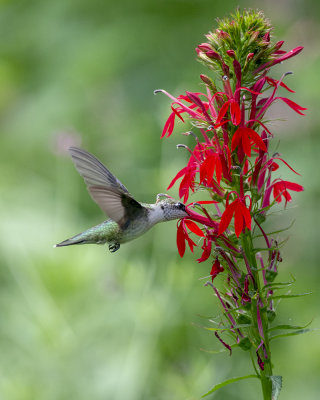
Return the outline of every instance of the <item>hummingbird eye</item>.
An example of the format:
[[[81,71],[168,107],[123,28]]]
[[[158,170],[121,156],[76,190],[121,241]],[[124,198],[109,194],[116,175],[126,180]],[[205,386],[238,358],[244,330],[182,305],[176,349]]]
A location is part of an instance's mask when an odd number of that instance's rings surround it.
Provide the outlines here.
[[[185,205],[183,203],[179,202],[177,204],[176,202],[176,207],[181,210],[185,210]]]

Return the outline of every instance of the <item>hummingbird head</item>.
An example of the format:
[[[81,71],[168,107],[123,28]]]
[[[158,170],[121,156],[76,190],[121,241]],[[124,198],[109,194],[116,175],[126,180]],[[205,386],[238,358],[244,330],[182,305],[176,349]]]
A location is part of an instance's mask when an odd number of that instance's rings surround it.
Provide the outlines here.
[[[188,215],[185,205],[181,202],[177,201],[170,196],[163,194],[158,194],[156,199],[155,208],[159,217],[159,221],[165,221],[172,220],[185,217]]]

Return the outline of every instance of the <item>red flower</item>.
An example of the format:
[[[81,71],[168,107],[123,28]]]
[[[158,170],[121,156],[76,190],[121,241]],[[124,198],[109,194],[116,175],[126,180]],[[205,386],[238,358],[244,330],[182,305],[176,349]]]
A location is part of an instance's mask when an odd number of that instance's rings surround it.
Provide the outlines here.
[[[231,149],[233,152],[237,146],[242,148],[244,153],[249,157],[251,156],[251,148],[254,143],[259,149],[267,153],[267,149],[265,144],[257,132],[250,128],[246,127],[239,127],[234,134],[232,138]]]
[[[287,202],[292,200],[292,198],[288,191],[288,190],[292,190],[298,192],[305,190],[302,186],[296,183],[280,180],[282,181],[278,181],[273,184],[273,195],[275,200],[279,203],[282,201],[282,195],[286,201]]]
[[[162,138],[167,135],[167,137],[171,136],[172,133],[174,128],[175,122],[175,117],[178,116],[184,123],[184,119],[183,119],[180,114],[183,112],[183,108],[179,108],[175,109],[172,104],[171,106],[172,112],[168,118],[165,124],[162,132],[161,137]]]
[[[206,157],[206,158],[202,163],[200,167],[200,183],[201,183],[206,180],[207,182],[211,182],[215,170],[218,184],[220,185],[222,170],[221,160],[218,153],[216,153],[211,150],[210,151]]]
[[[266,189],[262,205],[262,208],[267,208],[270,204],[270,197],[272,190],[275,201],[279,203],[282,201],[282,195],[286,202],[286,203],[292,199],[290,194],[287,190],[292,190],[298,192],[302,191],[304,190],[303,186],[300,185],[292,182],[281,180],[276,180]]]
[[[241,112],[240,107],[236,100],[233,98],[231,98],[223,104],[219,112],[216,122],[216,126],[217,128],[220,124],[225,115],[229,109],[230,107],[230,114],[233,125],[239,125],[239,124],[241,120]]]
[[[212,283],[214,279],[219,273],[224,271],[224,268],[223,268],[218,260],[219,259],[216,259],[213,265],[210,273],[212,281]]]
[[[236,236],[238,237],[245,227],[251,230],[251,214],[250,216],[251,201],[250,196],[240,197],[238,193],[234,192],[230,192],[227,197],[226,208],[224,212],[221,217],[221,220],[219,226],[219,235],[223,233],[228,227],[230,223],[233,216],[234,216],[234,223]],[[229,197],[231,193],[237,193],[238,198],[229,205]],[[245,201],[246,197],[250,199],[250,203],[249,210],[246,206]]]
[[[188,244],[191,251],[193,252],[193,247],[197,245],[190,239],[189,234],[187,230],[187,228],[198,236],[203,237],[204,237],[204,233],[202,231],[195,222],[192,221],[186,218],[180,219],[177,225],[178,226],[177,233],[177,244],[178,250],[180,257],[183,257],[186,247],[186,242],[185,244],[186,240]]]
[[[175,119],[176,115],[184,122],[181,114],[185,112],[192,118],[212,124],[212,117],[208,114],[207,110],[209,109],[215,113],[215,111],[212,105],[209,105],[208,101],[203,102],[199,96],[203,96],[207,99],[208,98],[205,94],[201,93],[186,92],[186,95],[180,95],[176,97],[161,89],[159,89],[154,91],[155,94],[161,92],[165,94],[174,101],[171,106],[172,112],[168,118],[162,132],[161,139],[165,136],[169,137],[172,133],[174,127]],[[186,106],[182,101],[182,100],[188,103],[190,103]],[[212,101],[214,96],[209,100]],[[174,105],[178,106],[175,109]]]
[[[206,236],[203,243],[202,248],[203,252],[200,258],[196,260],[200,263],[205,261],[210,257],[211,253],[212,245],[212,241],[210,236]]]
[[[174,178],[169,185],[167,189],[168,190],[172,187],[177,180],[183,176],[183,178],[181,181],[179,188],[179,197],[183,199],[184,203],[188,200],[189,194],[189,190],[195,191],[194,190],[194,180],[197,169],[197,165],[195,162],[191,163],[189,162],[188,166],[187,166],[180,170]]]

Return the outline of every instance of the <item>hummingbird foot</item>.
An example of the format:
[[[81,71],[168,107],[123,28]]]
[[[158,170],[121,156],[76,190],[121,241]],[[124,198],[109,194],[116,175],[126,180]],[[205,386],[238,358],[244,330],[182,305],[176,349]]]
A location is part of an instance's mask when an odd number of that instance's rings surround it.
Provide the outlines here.
[[[120,247],[120,243],[116,242],[112,242],[114,243],[110,243],[108,247],[110,252],[113,253],[117,251]]]

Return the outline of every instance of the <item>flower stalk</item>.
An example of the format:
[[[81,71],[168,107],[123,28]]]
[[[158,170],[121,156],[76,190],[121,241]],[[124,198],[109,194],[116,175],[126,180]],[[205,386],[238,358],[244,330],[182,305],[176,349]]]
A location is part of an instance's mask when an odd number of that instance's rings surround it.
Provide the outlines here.
[[[228,380],[223,384],[254,377],[260,379],[264,400],[276,400],[281,390],[281,377],[273,375],[272,353],[270,343],[273,337],[270,333],[277,329],[271,326],[275,317],[274,298],[286,298],[277,292],[290,284],[274,282],[278,272],[278,265],[282,260],[280,253],[281,244],[263,227],[272,208],[290,202],[292,192],[301,192],[303,188],[299,183],[283,180],[279,174],[281,168],[288,168],[293,174],[298,174],[278,153],[274,153],[272,140],[274,136],[266,115],[270,106],[277,101],[285,103],[291,110],[301,115],[305,108],[279,93],[283,91],[294,93],[283,81],[290,73],[284,74],[278,79],[271,75],[275,66],[300,53],[303,47],[297,47],[289,52],[282,50],[283,42],[272,43],[272,26],[262,13],[249,10],[242,13],[238,10],[229,18],[218,20],[218,28],[206,35],[207,41],[195,48],[199,59],[211,72],[213,76],[199,75],[206,91],[194,93],[188,91],[176,97],[163,90],[157,90],[172,99],[171,112],[162,132],[161,138],[172,136],[177,117],[183,124],[188,120],[193,127],[191,136],[189,126],[186,135],[195,138],[195,146],[177,145],[188,150],[189,158],[187,165],[178,172],[169,185],[168,190],[180,180],[179,195],[185,203],[194,192],[208,193],[202,201],[185,205],[189,215],[177,223],[177,245],[180,256],[184,256],[187,246],[193,252],[200,242],[202,253],[196,261],[211,264],[211,282],[207,282],[206,286],[211,286],[222,308],[222,324],[219,318],[219,329],[211,328],[219,342],[227,349],[239,348],[250,353],[255,374]],[[218,275],[223,282],[222,287],[212,284]],[[264,249],[257,240],[260,235],[265,243]],[[218,384],[206,394],[212,393],[222,384]],[[193,234],[198,240],[191,240]]]

